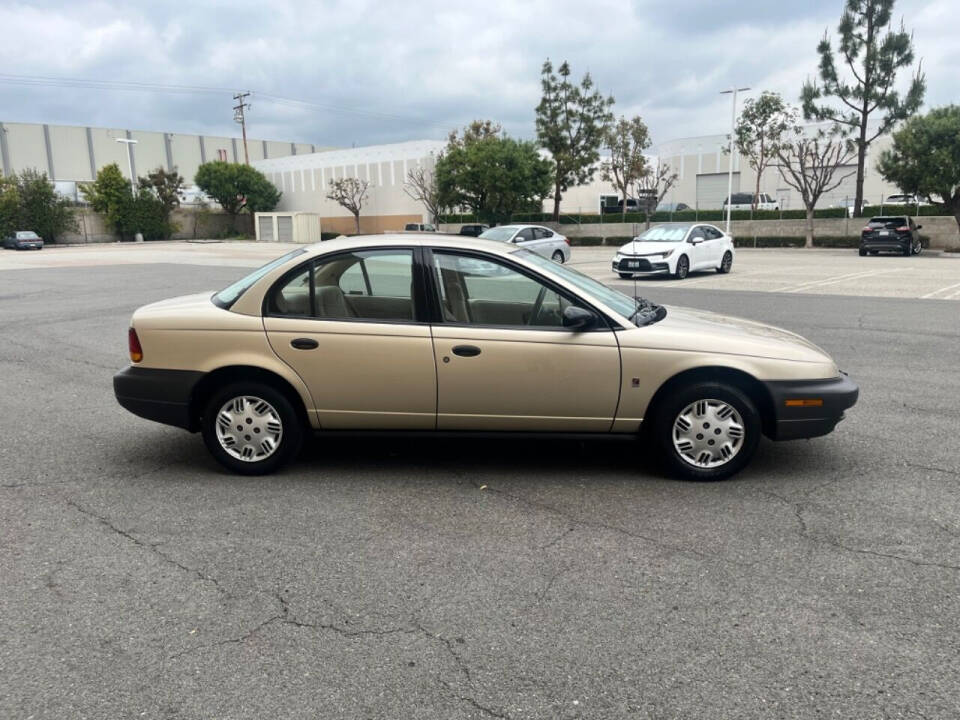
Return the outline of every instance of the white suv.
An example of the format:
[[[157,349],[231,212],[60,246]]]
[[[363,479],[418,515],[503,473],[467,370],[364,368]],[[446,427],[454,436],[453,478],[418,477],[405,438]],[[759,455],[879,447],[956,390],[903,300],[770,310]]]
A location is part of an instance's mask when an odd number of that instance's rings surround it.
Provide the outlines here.
[[[754,197],[752,193],[733,193],[731,197],[730,210],[751,210]],[[757,200],[756,210],[780,210],[780,204],[778,200],[765,193],[760,193],[756,196]],[[728,204],[725,198],[722,209],[726,210]]]

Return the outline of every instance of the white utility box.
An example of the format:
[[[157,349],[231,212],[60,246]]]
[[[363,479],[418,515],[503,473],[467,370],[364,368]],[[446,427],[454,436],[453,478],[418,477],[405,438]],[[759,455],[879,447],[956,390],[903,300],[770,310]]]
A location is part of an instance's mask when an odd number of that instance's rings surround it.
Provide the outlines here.
[[[317,213],[297,212],[259,212],[254,214],[254,219],[256,238],[258,242],[314,243],[321,241],[321,228],[320,217]]]

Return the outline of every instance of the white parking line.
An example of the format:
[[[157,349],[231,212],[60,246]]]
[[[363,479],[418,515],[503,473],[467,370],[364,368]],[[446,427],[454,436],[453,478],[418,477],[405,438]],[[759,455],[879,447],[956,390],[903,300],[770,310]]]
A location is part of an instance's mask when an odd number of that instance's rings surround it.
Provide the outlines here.
[[[942,292],[946,292],[955,288],[960,288],[960,283],[956,283],[933,291],[924,295],[920,296],[920,299],[929,299],[934,297],[938,295]],[[941,299],[951,299],[959,293],[952,293],[949,297],[945,296]]]
[[[788,285],[773,290],[770,292],[796,292],[810,288],[833,284],[850,280],[854,280],[897,271],[897,267],[892,269],[852,273],[838,276],[827,277],[826,279],[797,284]]]

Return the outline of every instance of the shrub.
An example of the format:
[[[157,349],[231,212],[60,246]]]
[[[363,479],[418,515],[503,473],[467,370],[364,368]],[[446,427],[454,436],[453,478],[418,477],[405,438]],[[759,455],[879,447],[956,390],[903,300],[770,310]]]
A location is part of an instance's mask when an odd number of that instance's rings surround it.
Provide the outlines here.
[[[70,202],[56,194],[53,184],[49,181],[47,175],[34,169],[26,169],[15,178],[18,200],[17,225],[19,230],[32,230],[48,242],[55,242],[57,236],[65,232],[77,230],[77,223],[70,206]]]

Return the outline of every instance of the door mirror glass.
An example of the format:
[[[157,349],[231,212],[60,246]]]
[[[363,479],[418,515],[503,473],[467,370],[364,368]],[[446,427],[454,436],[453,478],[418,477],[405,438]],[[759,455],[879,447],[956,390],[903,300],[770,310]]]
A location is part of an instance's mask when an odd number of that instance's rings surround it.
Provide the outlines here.
[[[597,315],[590,311],[576,306],[570,305],[565,308],[562,315],[562,323],[564,327],[574,331],[585,331],[591,329],[597,325],[598,320]]]

